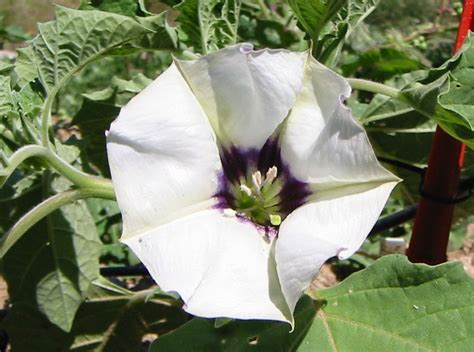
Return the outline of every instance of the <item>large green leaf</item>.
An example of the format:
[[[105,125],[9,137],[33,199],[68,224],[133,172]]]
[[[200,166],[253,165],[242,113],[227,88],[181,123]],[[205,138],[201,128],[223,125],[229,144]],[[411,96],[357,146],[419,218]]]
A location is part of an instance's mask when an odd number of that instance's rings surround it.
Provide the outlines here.
[[[212,321],[197,318],[171,333],[157,338],[150,351],[344,351],[469,351],[474,341],[474,281],[468,277],[459,263],[449,263],[433,267],[422,264],[412,264],[403,256],[388,256],[380,259],[367,269],[352,275],[339,285],[313,293],[318,298],[317,305],[305,296],[299,303],[295,314],[296,320],[295,332],[289,333],[288,324],[280,323],[239,321],[230,323],[218,329],[214,329]]]
[[[39,310],[52,322],[65,331],[70,330],[77,310],[84,299],[92,281],[97,278],[99,273],[98,260],[100,249],[100,244],[93,219],[84,201],[80,201],[65,206],[33,227],[5,256],[3,262],[3,273],[8,284],[9,292],[12,304]],[[61,188],[65,186],[54,183],[55,188]]]
[[[474,281],[468,277],[460,263],[449,263],[433,267],[422,264],[410,264],[404,256],[391,256],[382,258],[369,268],[353,275],[338,286],[318,292],[318,299],[325,302],[302,345],[301,351],[310,351],[309,346],[319,345],[322,350],[335,351],[340,349],[398,351],[402,350],[419,351],[468,351],[474,339],[474,295]]]
[[[58,89],[69,77],[90,62],[99,58],[110,50],[130,41],[138,39],[151,31],[130,17],[99,11],[81,11],[57,6],[56,11],[56,20],[39,25],[39,34],[31,42],[29,47],[20,51],[21,59],[17,63],[16,71],[20,77],[34,78],[32,68],[46,90]]]
[[[195,51],[205,53],[215,51],[228,45],[235,44],[237,40],[237,29],[241,4],[240,0],[227,0],[223,1],[215,0],[185,0],[176,7],[180,13],[176,20],[180,23],[179,30],[181,34],[183,42],[190,46],[194,47]]]

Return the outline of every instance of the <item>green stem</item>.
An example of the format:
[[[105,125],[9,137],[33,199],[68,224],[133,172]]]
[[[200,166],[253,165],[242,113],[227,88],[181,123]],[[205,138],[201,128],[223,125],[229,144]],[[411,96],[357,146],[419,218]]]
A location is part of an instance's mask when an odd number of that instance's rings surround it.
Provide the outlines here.
[[[57,89],[53,89],[48,95],[46,99],[41,117],[41,141],[43,146],[49,149],[50,148],[49,133],[49,126],[51,115],[51,111],[54,100],[55,97],[57,93]]]
[[[353,89],[361,90],[371,92],[388,96],[395,99],[402,99],[401,91],[395,88],[379,83],[367,80],[361,79],[351,78],[347,78],[347,80]]]
[[[263,14],[266,19],[271,19],[272,12],[270,10],[267,6],[264,0],[258,0],[258,3],[259,7]]]
[[[29,158],[34,157],[38,157],[43,159],[61,174],[77,186],[82,188],[95,189],[104,194],[104,198],[111,199],[116,199],[111,181],[107,179],[87,174],[75,168],[61,158],[56,154],[46,147],[37,145],[29,145],[22,148],[15,152],[9,160],[9,165],[5,169],[0,171],[0,177],[8,178],[13,171],[17,168],[20,163]]]
[[[34,225],[54,211],[65,205],[78,200],[92,197],[109,199],[109,195],[107,191],[95,188],[96,189],[83,189],[69,190],[55,195],[49,198],[37,205],[22,217],[11,229],[4,238],[0,248],[0,258],[2,258],[13,245]]]

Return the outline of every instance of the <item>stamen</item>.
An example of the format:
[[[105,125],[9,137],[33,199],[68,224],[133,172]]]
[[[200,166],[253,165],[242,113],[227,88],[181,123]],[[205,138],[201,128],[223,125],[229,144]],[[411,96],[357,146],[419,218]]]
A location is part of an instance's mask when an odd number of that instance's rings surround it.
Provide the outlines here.
[[[260,171],[256,171],[256,172],[252,174],[252,181],[255,187],[258,194],[260,193],[260,189],[262,185],[262,176]]]
[[[250,188],[244,184],[241,184],[240,186],[240,190],[245,193],[249,196],[252,196],[252,192]]]
[[[266,174],[265,183],[271,184],[277,176],[278,174],[278,170],[276,166],[271,166],[273,167],[269,168]]]

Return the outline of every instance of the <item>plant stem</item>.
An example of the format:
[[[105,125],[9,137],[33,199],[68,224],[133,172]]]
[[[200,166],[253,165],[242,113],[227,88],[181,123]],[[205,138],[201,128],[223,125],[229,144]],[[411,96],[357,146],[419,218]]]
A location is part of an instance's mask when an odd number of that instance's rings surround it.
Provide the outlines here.
[[[395,99],[401,99],[401,93],[398,89],[379,83],[367,80],[354,78],[347,78],[347,80],[353,89],[361,90],[371,92],[388,96]]]
[[[45,146],[33,145],[28,145],[15,152],[9,160],[9,165],[4,170],[0,171],[0,177],[8,178],[11,173],[25,160],[32,157],[38,157],[43,159],[62,175],[79,187],[89,189],[94,189],[103,194],[103,198],[112,199],[116,199],[111,181],[101,177],[90,175],[79,170],[69,164],[52,151]]]
[[[81,189],[69,190],[55,195],[47,199],[36,206],[23,216],[11,229],[7,234],[0,247],[0,258],[2,258],[13,245],[33,226],[45,217],[62,206],[80,199],[91,198],[91,197],[104,198],[108,199],[109,197],[107,190],[104,191],[100,189],[96,188],[94,189]]]
[[[49,126],[51,115],[51,111],[54,100],[57,93],[57,89],[53,89],[48,95],[46,99],[41,117],[41,141],[43,146],[49,149],[50,148],[49,133]]]

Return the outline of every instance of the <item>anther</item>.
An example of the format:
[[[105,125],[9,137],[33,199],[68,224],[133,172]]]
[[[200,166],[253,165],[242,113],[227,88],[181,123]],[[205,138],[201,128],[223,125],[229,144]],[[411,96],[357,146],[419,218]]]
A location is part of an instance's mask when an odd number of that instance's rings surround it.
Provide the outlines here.
[[[262,176],[260,171],[256,171],[256,172],[252,174],[252,181],[256,189],[256,190],[258,194],[262,185]]]
[[[240,186],[240,190],[245,193],[249,196],[252,196],[252,192],[250,188],[244,184],[241,184]]]
[[[271,166],[273,167],[269,168],[266,174],[265,183],[271,184],[277,176],[278,172],[278,171],[276,166]]]

